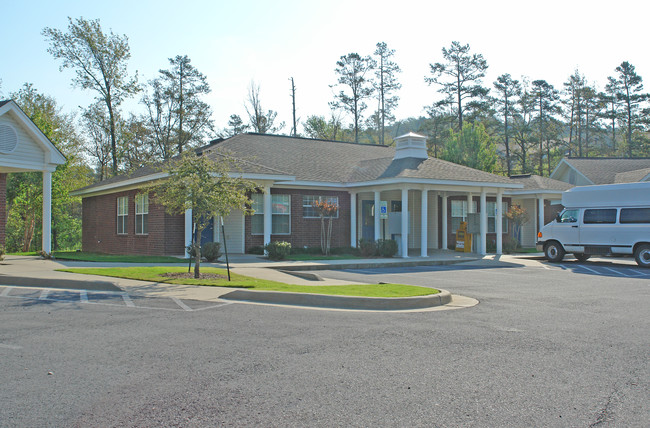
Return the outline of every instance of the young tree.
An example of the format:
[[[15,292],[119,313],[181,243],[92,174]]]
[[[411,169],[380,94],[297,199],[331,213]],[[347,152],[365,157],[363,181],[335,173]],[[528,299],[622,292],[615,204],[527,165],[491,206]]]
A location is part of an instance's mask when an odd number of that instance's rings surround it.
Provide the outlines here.
[[[401,68],[394,62],[390,58],[394,56],[395,50],[388,48],[386,42],[381,42],[376,44],[376,49],[373,55],[377,56],[375,74],[377,80],[374,83],[378,96],[379,107],[378,114],[378,124],[379,144],[385,145],[385,129],[386,121],[392,122],[395,119],[392,112],[397,106],[400,97],[392,94],[402,88],[397,79],[397,74],[401,72]]]
[[[270,110],[264,112],[260,97],[260,86],[251,81],[247,98],[247,104],[245,104],[245,108],[249,117],[250,125],[254,132],[263,134],[270,133],[277,133],[286,125],[282,121],[278,126],[274,126],[274,123],[277,116],[277,112]]]
[[[537,80],[532,82],[533,93],[538,111],[539,147],[539,175],[543,175],[544,133],[546,123],[552,114],[559,112],[559,108],[557,104],[559,97],[558,91],[554,89],[554,87],[544,80]]]
[[[211,117],[212,111],[208,104],[202,101],[201,97],[211,92],[206,77],[193,66],[188,56],[177,55],[173,58],[169,58],[170,69],[159,70],[160,76],[149,82],[152,91],[151,95],[145,94],[142,101],[147,108],[146,120],[151,131],[154,147],[160,151],[160,156],[164,161],[176,154],[182,153],[186,148],[198,146],[202,144],[206,136],[213,128]]]
[[[315,200],[312,205],[318,214],[321,220],[321,246],[322,254],[327,256],[330,252],[332,229],[332,220],[338,211],[338,205],[335,203],[331,203],[326,200],[318,201],[320,200]],[[329,218],[327,229],[325,225],[325,218]]]
[[[369,57],[362,57],[356,53],[351,53],[340,57],[335,70],[338,76],[338,84],[350,88],[350,94],[343,90],[335,95],[335,100],[329,104],[334,108],[340,108],[352,114],[353,118],[354,141],[359,143],[359,125],[362,120],[362,115],[367,106],[364,100],[370,98],[374,89],[370,81],[365,77],[369,72],[374,69],[375,63],[373,59]]]
[[[195,279],[200,277],[200,261],[201,257],[200,240],[201,234],[212,218],[217,216],[226,217],[233,209],[239,209],[248,214],[251,202],[248,197],[249,193],[256,191],[259,186],[255,183],[237,176],[236,165],[234,160],[224,155],[218,154],[211,155],[215,160],[204,154],[187,151],[183,155],[168,162],[163,166],[162,171],[167,173],[168,177],[161,182],[144,190],[153,193],[154,202],[165,207],[166,212],[172,215],[180,215],[191,209],[195,231],[192,244],[196,258],[194,274]]]
[[[310,138],[328,140],[336,140],[341,130],[341,120],[333,113],[331,118],[328,120],[323,116],[317,116],[315,115],[308,117],[304,124],[305,132]]]
[[[463,127],[460,132],[456,133],[450,129],[450,137],[445,147],[441,158],[448,161],[478,169],[488,172],[495,172],[498,158],[495,145],[486,131],[484,125],[480,123],[474,125],[467,123]]]
[[[226,128],[222,131],[221,136],[226,138],[230,137],[247,132],[249,128],[249,125],[245,124],[239,115],[235,114],[232,114],[229,119],[228,124],[228,128]]]
[[[74,69],[75,75],[73,85],[85,89],[89,89],[96,92],[96,99],[104,104],[108,113],[112,160],[112,175],[117,174],[119,164],[117,126],[119,106],[125,99],[135,94],[139,89],[137,82],[137,74],[131,79],[127,72],[127,63],[131,56],[127,37],[116,35],[111,31],[108,35],[103,32],[99,20],[86,20],[80,17],[74,21],[69,17],[68,33],[52,28],[45,28],[42,33],[51,44],[47,51],[57,59],[62,60],[61,71],[66,68]]]
[[[615,70],[618,74],[617,78],[609,77],[609,82],[617,99],[623,106],[625,115],[622,117],[626,127],[626,135],[627,151],[628,157],[632,157],[633,153],[633,143],[632,139],[633,131],[638,127],[640,119],[639,114],[641,103],[647,99],[648,95],[643,93],[643,85],[641,76],[637,74],[633,65],[624,60]]]
[[[490,90],[482,86],[482,80],[488,67],[487,63],[481,54],[470,54],[470,44],[462,45],[458,41],[453,41],[449,49],[443,47],[442,52],[445,63],[430,64],[432,77],[425,77],[425,81],[430,84],[436,84],[440,86],[439,92],[445,96],[444,100],[440,101],[438,105],[451,105],[458,120],[458,130],[463,129],[463,117],[466,111],[482,107],[482,101]]]
[[[510,74],[503,74],[493,83],[495,88],[499,92],[500,98],[495,98],[499,111],[503,114],[504,122],[503,131],[505,143],[507,173],[509,177],[511,174],[511,164],[509,138],[509,128],[508,119],[514,112],[514,107],[515,97],[519,95],[521,91],[521,87],[518,80],[513,80]]]

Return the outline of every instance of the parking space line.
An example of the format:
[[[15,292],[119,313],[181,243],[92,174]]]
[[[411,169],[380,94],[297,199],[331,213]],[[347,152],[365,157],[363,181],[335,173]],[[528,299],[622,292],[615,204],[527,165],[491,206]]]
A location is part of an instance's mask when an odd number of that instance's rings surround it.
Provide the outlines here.
[[[123,300],[124,300],[125,305],[129,307],[135,307],[135,305],[131,299],[126,293],[122,293],[121,295]]]
[[[50,291],[53,291],[50,289],[43,289],[40,294],[39,299],[40,300],[47,300],[47,297]]]
[[[192,308],[191,308],[184,303],[179,299],[175,297],[170,297],[171,300],[175,302],[175,303],[186,311],[192,311]]]
[[[630,268],[629,270],[632,272],[639,274],[634,276],[646,276],[650,275],[650,271],[645,272]]]
[[[608,270],[617,274],[625,276],[625,277],[629,277],[629,275],[628,275],[623,272],[618,271],[614,269],[607,267],[602,266],[604,267],[601,268]]]
[[[196,309],[192,310],[194,311],[198,311],[215,308],[232,304],[236,302],[224,302],[216,305],[209,306]]]
[[[579,267],[583,268],[589,271],[598,275],[602,275],[602,273],[594,269],[592,269],[588,267],[583,265],[579,265]]]
[[[88,295],[86,290],[80,290],[80,301],[83,303],[88,303]]]
[[[7,297],[12,289],[15,287],[11,286],[5,286],[6,288],[0,293],[0,297]]]

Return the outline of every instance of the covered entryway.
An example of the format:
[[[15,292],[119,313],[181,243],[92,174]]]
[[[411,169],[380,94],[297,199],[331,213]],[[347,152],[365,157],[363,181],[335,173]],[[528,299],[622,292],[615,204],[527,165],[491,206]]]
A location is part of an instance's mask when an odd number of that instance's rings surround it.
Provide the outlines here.
[[[41,171],[43,175],[43,206],[42,225],[43,229],[42,244],[42,250],[49,254],[51,250],[51,210],[52,188],[52,174],[55,170],[57,165],[63,164],[66,160],[64,156],[20,108],[14,101],[10,100],[0,101],[0,246],[5,246],[7,213],[6,196],[7,174],[16,172]]]

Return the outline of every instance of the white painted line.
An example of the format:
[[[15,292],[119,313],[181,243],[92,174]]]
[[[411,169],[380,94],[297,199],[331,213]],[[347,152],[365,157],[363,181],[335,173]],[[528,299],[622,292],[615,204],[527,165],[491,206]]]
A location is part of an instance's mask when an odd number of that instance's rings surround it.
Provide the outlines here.
[[[2,292],[0,295],[0,297],[7,297],[12,289],[15,288],[12,286],[6,286],[6,287]]]
[[[129,294],[123,293],[121,295],[127,307],[135,307],[135,305],[128,295]]]
[[[81,303],[88,303],[88,295],[86,290],[80,290],[80,299]]]
[[[192,308],[191,308],[179,299],[175,297],[170,297],[175,303],[186,311],[192,311]]]
[[[13,345],[4,344],[0,343],[0,348],[16,350],[22,349],[22,347],[21,346]]]
[[[626,277],[628,277],[630,276],[624,273],[611,268],[605,267],[602,268],[605,269],[606,269],[620,275],[622,275]]]
[[[583,265],[581,265],[579,266],[598,275],[602,275],[602,273]]]
[[[40,300],[47,300],[47,297],[50,291],[53,291],[50,289],[43,289],[40,294],[39,299]]]
[[[646,276],[650,275],[650,270],[646,271],[647,272],[640,271],[636,269],[630,269],[631,272],[634,272],[638,274],[637,276]]]
[[[232,304],[236,302],[225,302],[219,304],[206,307],[202,307],[197,309],[194,309],[194,311],[198,311],[202,310],[211,309]]]

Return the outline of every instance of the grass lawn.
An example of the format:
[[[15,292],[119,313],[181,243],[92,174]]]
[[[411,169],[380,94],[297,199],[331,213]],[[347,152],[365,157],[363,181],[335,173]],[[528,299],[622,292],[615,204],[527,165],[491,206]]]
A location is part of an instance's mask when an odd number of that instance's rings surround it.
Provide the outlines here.
[[[112,262],[135,263],[188,263],[188,260],[169,256],[154,256],[132,255],[120,255],[93,253],[70,251],[55,251],[53,254],[56,259],[65,260],[100,262]]]
[[[59,269],[60,271],[76,273],[116,277],[163,283],[242,288],[257,290],[308,293],[334,295],[373,297],[409,297],[436,294],[440,291],[430,288],[399,284],[363,284],[330,286],[324,285],[294,285],[239,275],[230,272],[232,281],[228,281],[227,277],[223,279],[182,279],[166,277],[164,273],[181,272],[187,272],[187,267],[157,267],[86,268],[75,268]],[[209,273],[227,276],[226,269],[210,268],[201,268],[201,273]]]

